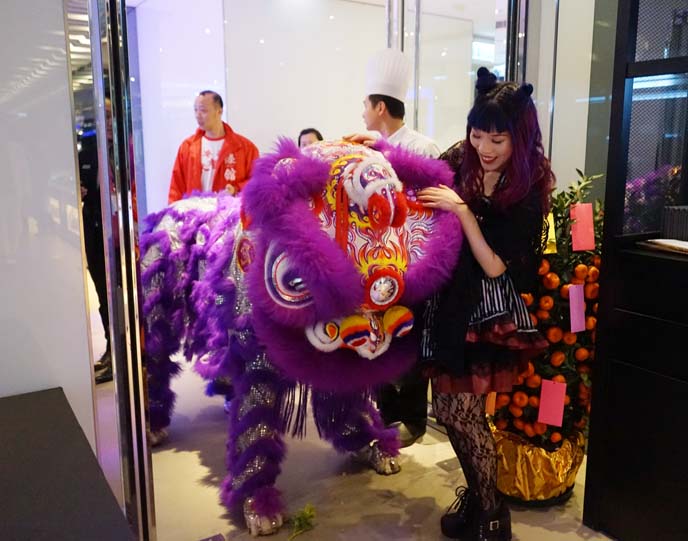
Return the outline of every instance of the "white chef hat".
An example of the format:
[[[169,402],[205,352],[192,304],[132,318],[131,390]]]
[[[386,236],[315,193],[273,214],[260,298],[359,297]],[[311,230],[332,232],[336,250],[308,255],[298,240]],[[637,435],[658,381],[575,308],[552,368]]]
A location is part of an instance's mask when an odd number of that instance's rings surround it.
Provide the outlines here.
[[[401,51],[389,48],[377,52],[370,59],[367,66],[366,79],[366,95],[378,94],[392,97],[402,102],[405,101],[407,91],[410,80],[412,68],[410,62]]]

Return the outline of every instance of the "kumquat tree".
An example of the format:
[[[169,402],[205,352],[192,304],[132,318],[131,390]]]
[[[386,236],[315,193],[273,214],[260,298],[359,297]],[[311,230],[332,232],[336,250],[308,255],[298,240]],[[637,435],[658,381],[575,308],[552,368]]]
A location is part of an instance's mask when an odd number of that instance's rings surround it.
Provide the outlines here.
[[[505,483],[514,484],[512,477],[520,468],[511,463],[521,455],[520,450],[508,449],[514,445],[541,448],[543,457],[556,452],[568,441],[573,454],[579,454],[582,462],[584,435],[590,411],[591,389],[591,367],[594,362],[599,287],[598,281],[601,264],[600,242],[602,233],[603,212],[601,201],[593,203],[594,250],[573,251],[571,207],[583,202],[589,194],[592,183],[602,175],[587,176],[577,169],[579,179],[570,188],[552,195],[552,209],[556,247],[550,242],[538,270],[538,288],[534,291],[521,293],[533,322],[550,344],[549,349],[539,357],[529,361],[527,370],[519,375],[512,393],[497,394],[493,419],[500,458],[500,476],[505,475]],[[542,380],[552,380],[566,385],[563,419],[561,427],[538,422]],[[572,285],[582,285],[584,294],[585,328],[578,332],[571,332],[569,290]],[[499,486],[502,492],[521,500],[548,500],[560,494],[553,490],[546,494],[525,494]],[[561,480],[564,484],[561,490],[572,489],[571,472],[561,472]],[[574,480],[580,462],[573,473]]]

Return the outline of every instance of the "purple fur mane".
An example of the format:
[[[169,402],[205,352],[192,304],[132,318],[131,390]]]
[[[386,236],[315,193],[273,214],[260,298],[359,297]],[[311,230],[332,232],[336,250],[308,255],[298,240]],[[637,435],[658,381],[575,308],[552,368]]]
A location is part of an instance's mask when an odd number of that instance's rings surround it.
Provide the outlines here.
[[[344,251],[321,229],[318,219],[309,209],[307,202],[309,198],[322,192],[329,180],[329,164],[313,158],[303,156],[293,142],[281,139],[275,152],[257,161],[252,178],[244,192],[244,210],[252,220],[250,228],[257,232],[256,260],[249,268],[246,278],[249,296],[253,304],[252,322],[257,335],[273,361],[287,374],[320,389],[344,392],[358,390],[395,378],[409,368],[416,358],[416,339],[413,334],[393,341],[387,352],[371,361],[350,350],[342,349],[327,353],[315,349],[306,338],[303,328],[316,322],[353,313],[361,306],[364,296],[360,275]],[[437,231],[424,246],[425,257],[410,264],[405,276],[406,288],[402,301],[407,305],[414,305],[433,294],[450,276],[462,239],[457,218],[451,214],[439,212],[436,221]],[[278,246],[287,254],[290,262],[308,286],[314,302],[305,308],[294,309],[277,306],[267,293],[265,285],[264,262],[268,243]],[[445,163],[423,157],[400,148],[386,146],[382,151],[407,187],[417,189],[452,183],[453,173]],[[280,160],[293,159],[292,163],[279,168]]]

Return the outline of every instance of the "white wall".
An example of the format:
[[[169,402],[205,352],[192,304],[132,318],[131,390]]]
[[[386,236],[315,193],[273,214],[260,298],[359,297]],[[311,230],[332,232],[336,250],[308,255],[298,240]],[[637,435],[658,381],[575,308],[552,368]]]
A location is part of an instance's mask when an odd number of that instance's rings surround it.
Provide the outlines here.
[[[550,0],[532,0],[529,9],[529,34],[526,79],[534,85],[534,95],[543,136],[545,152],[549,152],[551,138],[551,154],[552,168],[557,177],[557,189],[564,189],[577,179],[576,168],[585,170],[589,105],[590,82],[595,0],[580,0],[576,2],[559,2],[558,30],[555,35],[555,22],[556,14],[555,3]],[[554,56],[555,39],[556,43],[556,66]]]
[[[559,188],[565,188],[578,178],[575,169],[585,169],[586,156],[592,44],[594,25],[594,10],[595,0],[579,0],[575,2],[567,1],[560,2],[555,89],[551,162],[553,170],[557,177]]]
[[[154,212],[166,206],[172,168],[179,144],[197,129],[193,111],[193,101],[200,90],[213,89],[226,98],[225,87],[224,25],[222,0],[147,0],[136,7],[136,13],[143,134],[143,146],[145,158],[145,187],[148,212]],[[237,130],[241,132],[241,126],[233,125]],[[251,78],[249,72],[244,79]]]
[[[550,135],[553,106],[552,102],[556,35],[556,5],[552,0],[530,0],[529,7],[526,68],[526,80],[534,86],[533,99],[536,105],[545,153],[549,155]],[[567,73],[559,73],[557,77],[565,77]]]
[[[334,139],[348,133],[365,131],[365,127],[361,117],[365,92],[365,66],[372,53],[386,46],[385,6],[338,0],[224,0],[226,25],[225,36],[227,72],[228,117],[234,129],[253,140],[261,152],[269,151],[280,134],[295,139],[302,128],[311,127],[319,129],[326,139]]]
[[[70,404],[91,445],[95,449],[94,411],[91,361],[89,356],[84,274],[81,250],[75,155],[66,57],[62,1],[28,2],[24,0],[5,0],[0,21],[0,74],[0,161],[2,165],[0,211],[0,397],[62,386]],[[37,416],[50,413],[37,411]]]

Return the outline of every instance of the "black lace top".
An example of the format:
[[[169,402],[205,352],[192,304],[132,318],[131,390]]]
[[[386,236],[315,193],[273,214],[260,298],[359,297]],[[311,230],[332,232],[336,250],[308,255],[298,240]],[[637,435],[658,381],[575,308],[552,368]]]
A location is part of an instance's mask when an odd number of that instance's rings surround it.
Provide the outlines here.
[[[465,240],[451,280],[433,302],[429,303],[424,317],[423,342],[432,344],[432,348],[422,347],[421,359],[441,367],[459,375],[465,373],[464,344],[470,318],[481,299],[481,284],[486,275],[472,253],[469,243]],[[530,193],[524,200],[503,211],[495,207],[490,197],[482,197],[468,204],[478,221],[485,240],[506,265],[508,273],[517,290],[521,292],[532,291],[536,286],[537,270],[542,253],[543,241],[546,237],[546,222],[542,215],[540,193]],[[459,142],[443,153],[440,158],[446,160],[455,171],[455,184],[460,182],[459,174],[463,151],[463,142]],[[509,182],[505,179],[499,182]]]

